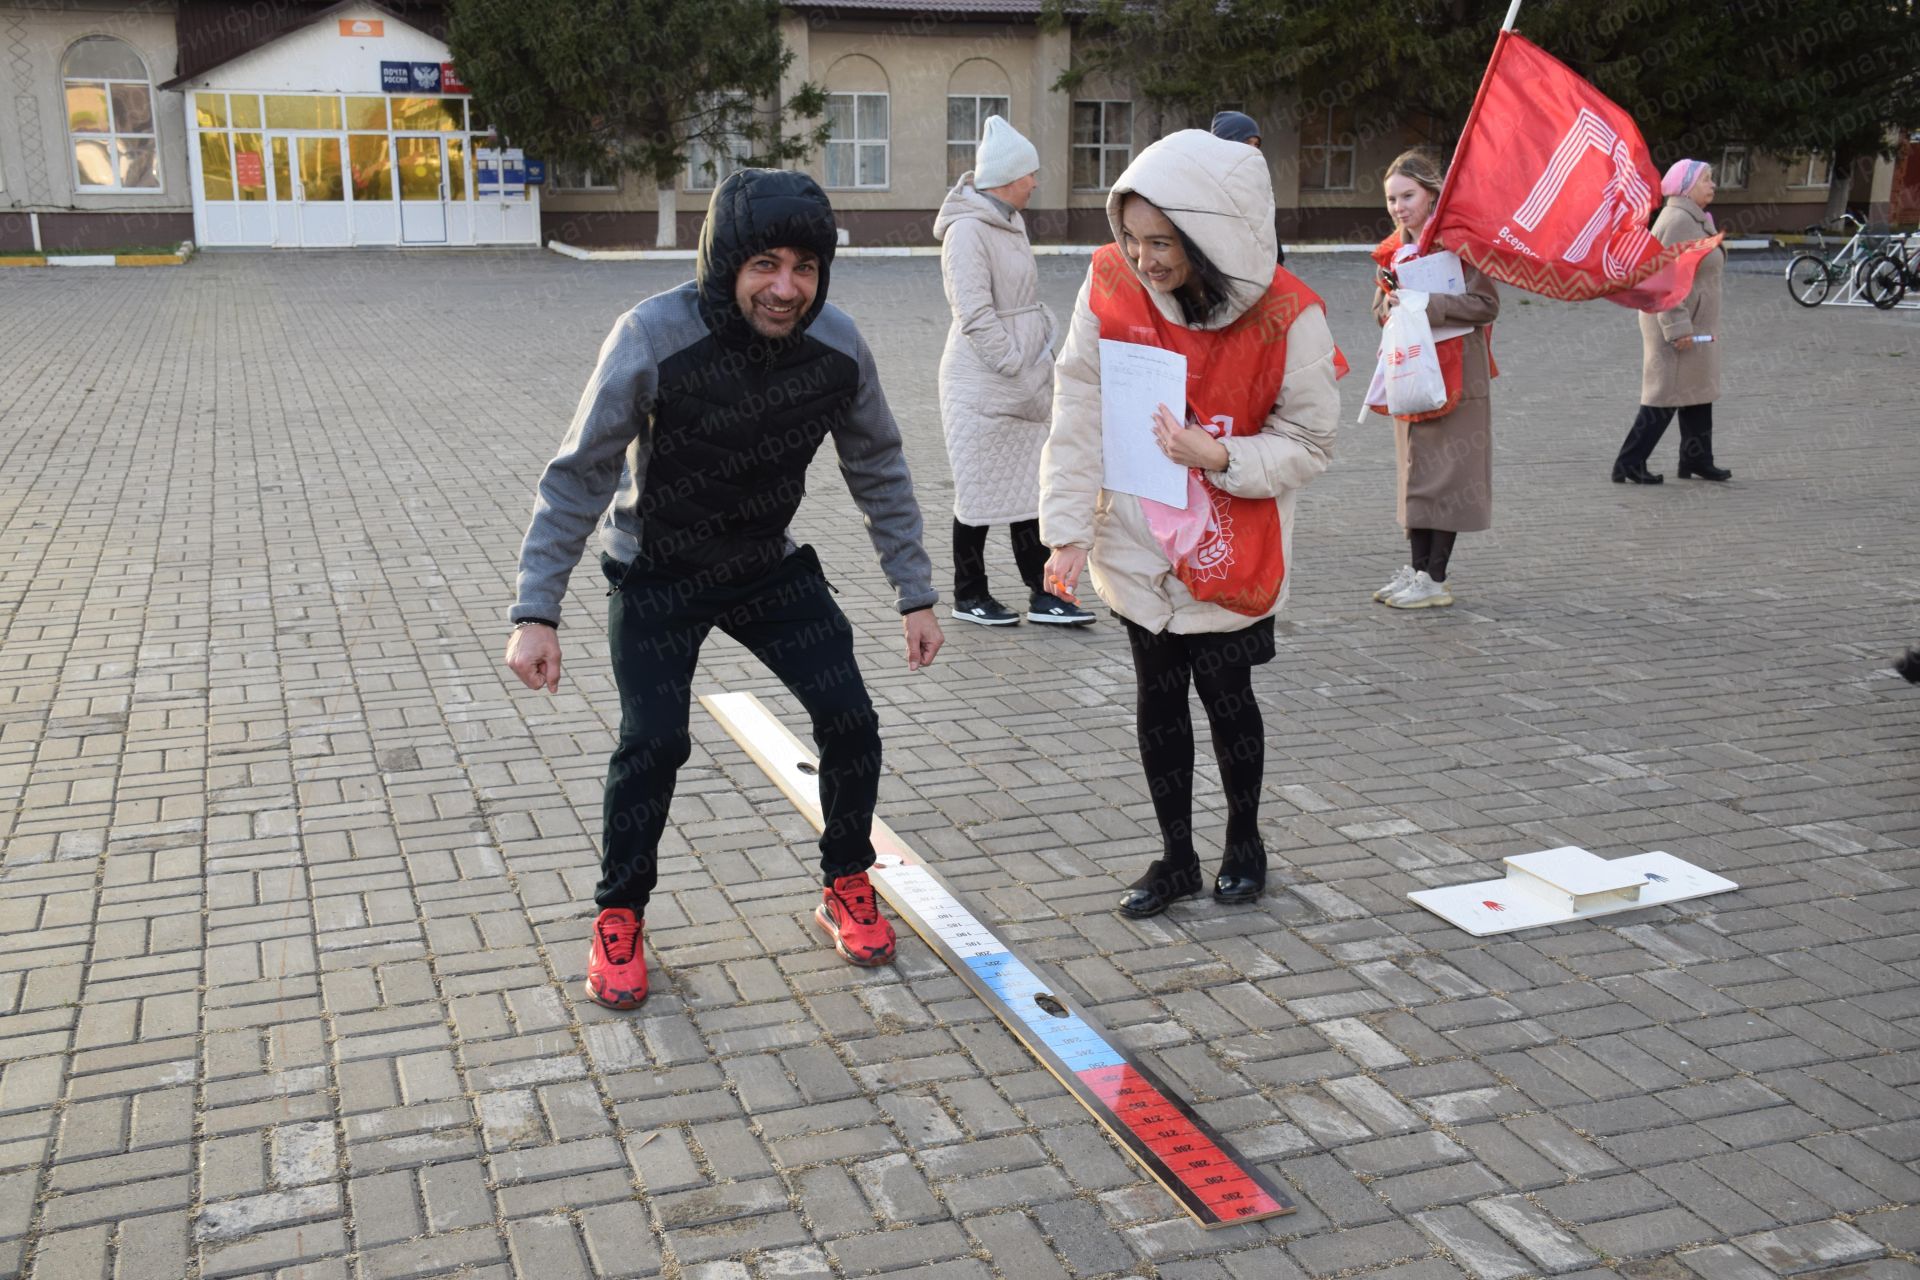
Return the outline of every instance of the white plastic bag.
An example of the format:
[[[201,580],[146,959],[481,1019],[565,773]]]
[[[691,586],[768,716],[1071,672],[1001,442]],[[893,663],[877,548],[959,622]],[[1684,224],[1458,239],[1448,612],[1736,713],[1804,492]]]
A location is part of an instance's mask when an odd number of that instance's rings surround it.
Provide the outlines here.
[[[1377,377],[1382,385],[1385,405],[1390,415],[1401,417],[1433,412],[1446,406],[1447,393],[1426,311],[1428,294],[1401,289],[1398,304],[1392,308],[1383,328]]]

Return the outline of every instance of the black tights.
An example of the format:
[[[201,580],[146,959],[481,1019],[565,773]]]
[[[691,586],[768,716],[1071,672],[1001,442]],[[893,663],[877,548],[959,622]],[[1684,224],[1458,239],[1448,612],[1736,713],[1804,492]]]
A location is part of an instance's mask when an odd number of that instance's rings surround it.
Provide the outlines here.
[[[1407,534],[1410,545],[1411,565],[1416,571],[1426,571],[1434,582],[1443,582],[1447,579],[1448,565],[1457,535],[1455,531],[1424,528],[1408,528]]]
[[[953,542],[955,561],[955,604],[966,603],[990,598],[985,555],[988,527],[968,525],[954,519]],[[1040,540],[1039,521],[1035,519],[1011,523],[1009,530],[1017,568],[1022,580],[1031,593],[1038,594],[1043,590],[1042,572],[1049,553]]]
[[[1148,632],[1123,618],[1133,654],[1138,696],[1137,733],[1140,753],[1163,842],[1162,860],[1173,868],[1199,865],[1192,837],[1192,797],[1195,744],[1188,697],[1189,682],[1197,690],[1208,718],[1228,810],[1224,866],[1245,875],[1265,871],[1265,854],[1256,823],[1264,768],[1264,722],[1251,685],[1251,665],[1272,656],[1271,620],[1239,632],[1198,636]]]

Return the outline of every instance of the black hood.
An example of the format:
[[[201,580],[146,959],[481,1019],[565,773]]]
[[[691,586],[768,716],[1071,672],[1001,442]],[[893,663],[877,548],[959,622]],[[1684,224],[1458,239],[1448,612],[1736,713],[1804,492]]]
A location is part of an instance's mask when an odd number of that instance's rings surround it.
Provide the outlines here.
[[[696,273],[703,318],[716,337],[733,348],[766,348],[769,354],[799,338],[827,303],[831,264],[837,244],[837,231],[832,207],[819,185],[810,176],[795,171],[751,168],[735,172],[722,181],[713,194],[699,240]],[[808,250],[819,258],[818,288],[813,303],[789,339],[773,344],[752,330],[736,305],[734,289],[739,269],[755,254],[779,247]]]

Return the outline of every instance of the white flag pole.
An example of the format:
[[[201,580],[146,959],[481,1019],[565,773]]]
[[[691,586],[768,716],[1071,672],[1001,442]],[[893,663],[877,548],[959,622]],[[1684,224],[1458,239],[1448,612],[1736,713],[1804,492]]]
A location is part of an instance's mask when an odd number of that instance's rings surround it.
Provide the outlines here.
[[[1502,27],[1502,31],[1508,31],[1513,29],[1521,4],[1521,0],[1512,0]]]

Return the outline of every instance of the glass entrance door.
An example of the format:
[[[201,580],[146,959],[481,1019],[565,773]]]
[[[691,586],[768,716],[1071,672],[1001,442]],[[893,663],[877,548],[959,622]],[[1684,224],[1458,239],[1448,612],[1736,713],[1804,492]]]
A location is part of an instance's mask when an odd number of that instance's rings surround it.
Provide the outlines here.
[[[407,244],[442,244],[448,240],[447,209],[447,163],[445,138],[437,136],[397,136],[395,140],[395,162],[399,185],[401,220],[401,242]]]
[[[299,216],[300,243],[307,247],[348,245],[351,237],[340,136],[299,136],[294,139],[296,159],[294,185]]]

